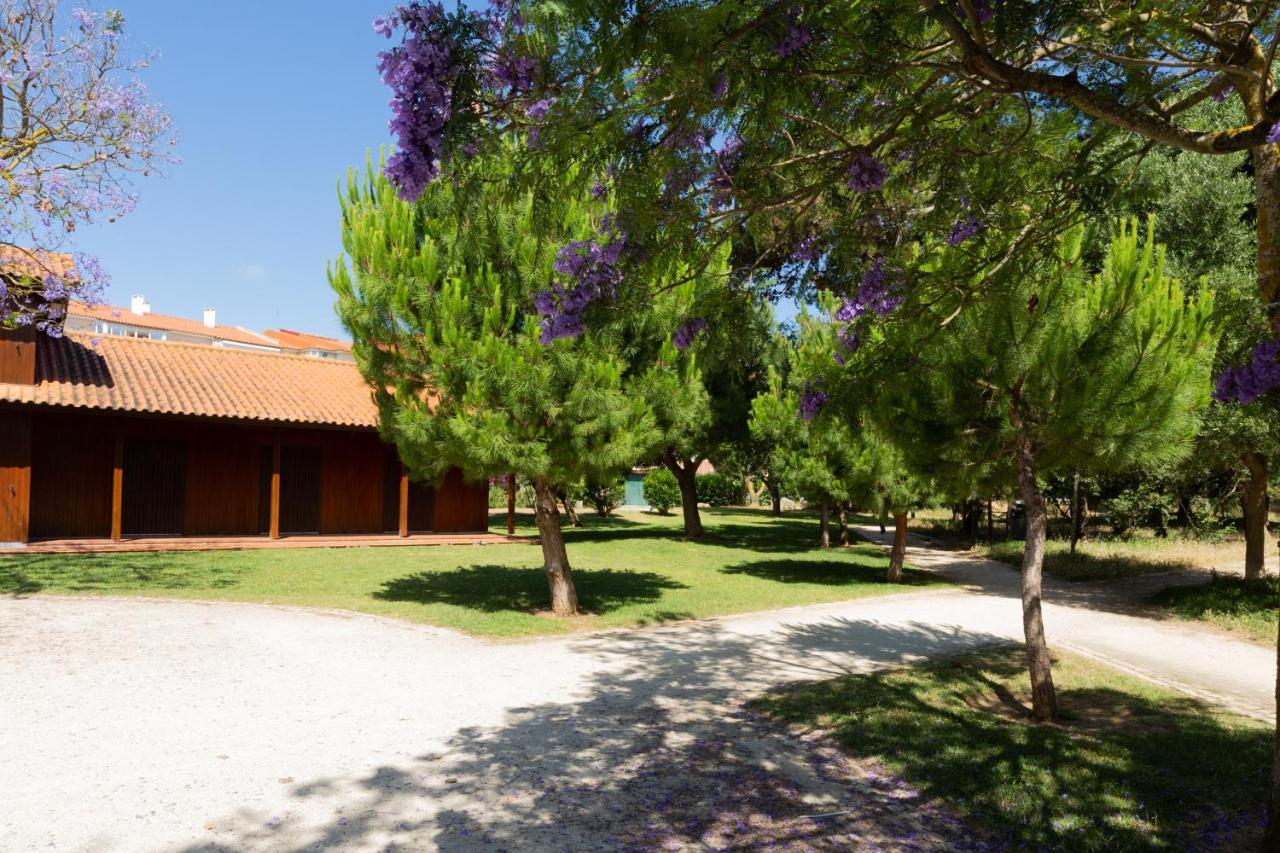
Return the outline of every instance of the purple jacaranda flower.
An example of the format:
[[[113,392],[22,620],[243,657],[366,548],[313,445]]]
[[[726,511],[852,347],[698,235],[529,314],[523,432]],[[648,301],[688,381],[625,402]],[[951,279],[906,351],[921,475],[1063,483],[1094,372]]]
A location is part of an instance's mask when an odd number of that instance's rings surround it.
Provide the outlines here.
[[[1280,385],[1280,362],[1276,361],[1280,353],[1280,339],[1269,339],[1258,344],[1252,351],[1248,363],[1227,369],[1218,377],[1213,397],[1220,402],[1251,403]]]
[[[555,102],[555,98],[543,98],[528,106],[526,110],[526,114],[532,121],[542,121],[546,116]]]
[[[951,229],[945,241],[950,247],[955,247],[978,235],[987,226],[972,214],[967,214],[964,218],[956,222]]]
[[[372,22],[372,26],[376,34],[382,35],[387,38],[391,38],[394,30],[394,23],[388,18],[379,16],[374,18]]]
[[[806,26],[799,22],[799,7],[794,7],[787,12],[787,31],[783,38],[775,45],[774,52],[780,58],[786,58],[800,50],[812,41],[812,31]]]
[[[1232,86],[1226,86],[1219,90],[1212,93],[1211,97],[1216,102],[1220,103],[1224,102],[1230,94],[1234,91]]]
[[[594,200],[601,200],[607,193],[607,188],[598,178],[594,183],[590,193]]]
[[[819,387],[819,384],[815,383],[808,386],[800,393],[799,414],[800,419],[806,422],[811,422],[821,409],[829,400],[829,395]]]
[[[1271,126],[1265,140],[1267,143],[1274,144],[1280,144],[1280,120]]]
[[[884,164],[866,152],[861,152],[855,157],[848,170],[847,185],[856,192],[862,193],[880,189],[883,185],[888,175],[888,171]]]
[[[723,101],[727,96],[729,89],[729,81],[725,72],[721,71],[716,76],[713,82],[712,91],[713,99],[718,102]]]
[[[818,260],[825,253],[825,241],[818,236],[810,235],[801,240],[792,254],[792,260],[798,263],[805,263]]]
[[[673,338],[674,343],[677,349],[683,351],[689,349],[698,335],[707,325],[707,321],[703,318],[687,318],[679,324]]]
[[[974,0],[974,8],[978,21],[983,24],[989,23],[994,18],[994,10],[992,0]]]

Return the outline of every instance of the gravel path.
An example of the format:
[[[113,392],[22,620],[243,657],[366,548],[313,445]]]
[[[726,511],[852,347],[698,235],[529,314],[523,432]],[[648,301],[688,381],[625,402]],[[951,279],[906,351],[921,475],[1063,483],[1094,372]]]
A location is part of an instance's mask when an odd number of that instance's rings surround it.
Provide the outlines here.
[[[780,849],[960,849],[970,835],[956,820],[868,762],[853,762],[818,743],[800,742],[742,711],[741,702],[776,684],[857,672],[1019,637],[1018,607],[1007,599],[1016,573],[913,547],[910,559],[961,580],[963,589],[921,592],[649,629],[513,643],[483,642],[440,630],[359,615],[262,606],[166,601],[40,597],[0,600],[0,792],[0,850],[477,850],[750,849],[777,842]],[[1262,716],[1275,713],[1271,692],[1274,663],[1264,648],[1116,613],[1082,597],[1045,611],[1051,643],[1071,647]]]

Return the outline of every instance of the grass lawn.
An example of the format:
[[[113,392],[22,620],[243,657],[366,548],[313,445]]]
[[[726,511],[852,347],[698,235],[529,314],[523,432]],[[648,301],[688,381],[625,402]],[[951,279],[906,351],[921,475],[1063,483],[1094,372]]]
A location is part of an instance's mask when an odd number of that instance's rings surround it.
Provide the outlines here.
[[[1071,581],[1103,580],[1185,569],[1220,567],[1243,563],[1245,554],[1244,538],[1235,536],[1219,542],[1203,541],[1174,530],[1166,537],[1156,537],[1152,531],[1143,529],[1122,537],[1084,538],[1078,543],[1076,555],[1071,554],[1069,540],[1051,537],[1046,544],[1045,572],[1053,577]],[[956,547],[967,547],[947,510],[927,509],[919,512],[911,524],[913,531]],[[998,539],[990,546],[984,541],[985,529],[983,525],[980,538],[973,548],[976,554],[1017,567],[1022,563],[1023,541]],[[1268,543],[1268,561],[1274,552],[1274,544]],[[996,527],[996,536],[1002,535],[1002,528]]]
[[[1078,543],[1076,555],[1071,554],[1069,541],[1048,540],[1046,544],[1045,572],[1054,577],[1071,581],[1088,581],[1137,576],[1152,573],[1211,566],[1240,561],[1244,558],[1244,542],[1205,543],[1179,537],[1159,539],[1154,537],[1116,540],[1084,540]],[[1023,545],[1022,541],[1003,541],[988,545],[979,542],[976,550],[983,555],[1019,568],[1022,563]]]
[[[1259,581],[1245,581],[1242,577],[1216,576],[1207,584],[1162,590],[1149,598],[1148,602],[1160,607],[1181,618],[1206,621],[1260,643],[1275,645],[1280,618],[1280,579],[1274,576]]]
[[[1157,688],[1085,659],[1063,655],[1054,663],[1063,721],[1040,727],[1024,717],[1029,691],[1021,650],[1005,647],[908,668],[854,676],[769,694],[756,707],[796,727],[829,730],[843,750],[860,757],[874,757],[928,798],[937,797],[1012,849],[1056,850],[1253,849],[1261,835],[1270,766],[1273,730],[1260,722],[1223,713],[1183,695]]]
[[[549,598],[538,546],[525,544],[67,555],[0,556],[0,594],[56,593],[133,595],[271,603],[347,609],[454,628],[481,636],[518,636],[626,626],[841,600],[902,590],[884,582],[887,553],[867,543],[822,552],[812,547],[817,535],[817,520],[799,513],[772,519],[764,510],[703,510],[709,537],[698,544],[679,540],[682,528],[679,518],[636,513],[605,520],[584,513],[584,528],[567,531],[569,554],[585,616],[560,620],[544,612]],[[907,589],[941,581],[909,568],[903,575]],[[531,515],[522,515],[520,533],[533,533]],[[491,529],[500,530],[506,521],[495,515]]]

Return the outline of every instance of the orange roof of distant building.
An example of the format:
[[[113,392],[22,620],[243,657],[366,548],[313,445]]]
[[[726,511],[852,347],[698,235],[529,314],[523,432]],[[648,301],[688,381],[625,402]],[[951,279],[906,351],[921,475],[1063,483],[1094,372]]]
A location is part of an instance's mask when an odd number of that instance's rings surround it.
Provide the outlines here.
[[[153,313],[137,314],[127,308],[105,305],[88,305],[81,302],[71,301],[68,310],[69,315],[75,315],[162,331],[172,331],[216,338],[239,343],[267,347],[276,346],[275,342],[260,335],[237,327],[220,324],[209,327],[199,320]]]
[[[58,339],[42,337],[37,348],[35,385],[0,384],[0,402],[198,417],[365,428],[377,427],[378,413],[369,388],[353,363],[298,356],[112,336],[99,338],[77,333]]]
[[[269,329],[262,332],[263,336],[270,339],[285,348],[303,350],[307,349],[328,350],[349,352],[352,348],[350,343],[335,338],[299,332],[293,330],[283,329],[273,330]]]
[[[0,245],[0,272],[15,275],[41,278],[50,273],[66,278],[75,269],[72,255],[35,249],[28,249],[7,245]]]

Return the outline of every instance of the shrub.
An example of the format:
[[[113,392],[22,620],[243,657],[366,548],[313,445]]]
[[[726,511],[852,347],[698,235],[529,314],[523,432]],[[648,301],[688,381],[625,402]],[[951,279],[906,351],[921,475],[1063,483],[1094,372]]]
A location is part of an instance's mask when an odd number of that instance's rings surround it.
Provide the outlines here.
[[[1219,514],[1218,509],[1207,496],[1198,495],[1191,498],[1187,506],[1187,520],[1193,534],[1197,539],[1215,543],[1225,541],[1233,531],[1233,525]]]
[[[1108,503],[1108,517],[1115,533],[1123,535],[1139,527],[1147,526],[1164,533],[1173,514],[1173,502],[1170,497],[1145,487],[1127,489],[1114,497]]]
[[[581,490],[581,499],[593,508],[600,517],[607,517],[625,501],[625,481],[618,480],[611,483],[602,485],[590,484]]]
[[[741,481],[718,473],[696,476],[696,489],[698,501],[714,507],[742,505],[745,501],[745,494]]]
[[[673,474],[664,468],[659,468],[646,475],[643,482],[643,494],[647,503],[660,514],[665,515],[669,514],[672,507],[680,504],[680,493],[679,486]]]

